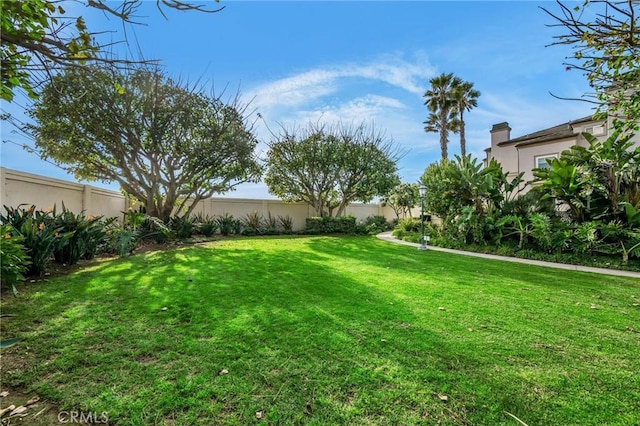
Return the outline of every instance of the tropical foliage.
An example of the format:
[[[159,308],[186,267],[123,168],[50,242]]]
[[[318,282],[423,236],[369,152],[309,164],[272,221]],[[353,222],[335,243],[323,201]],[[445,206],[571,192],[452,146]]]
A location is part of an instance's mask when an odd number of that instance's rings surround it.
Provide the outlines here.
[[[435,244],[460,248],[476,247],[484,251],[561,261],[591,262],[602,256],[602,263],[628,267],[632,259],[640,259],[640,148],[633,148],[629,134],[618,131],[601,142],[590,134],[582,134],[590,142],[588,147],[575,146],[549,162],[549,167],[534,170],[535,179],[528,191],[521,175],[509,176],[493,159],[485,168],[476,158],[456,156],[456,161],[442,161],[428,166],[420,182],[429,188],[425,198],[426,210],[441,219],[441,227],[437,230],[430,224],[428,232]],[[401,222],[394,233],[399,237],[413,240],[418,225]]]
[[[5,206],[5,214],[0,214],[0,221],[5,231],[4,235],[18,238],[30,260],[26,274],[31,275],[42,275],[51,261],[66,265],[73,265],[81,259],[90,259],[97,253],[101,245],[105,243],[107,235],[106,228],[110,226],[114,219],[105,220],[101,217],[86,217],[81,214],[75,214],[66,209],[63,204],[62,212],[58,212],[55,206],[48,210],[37,210],[34,205],[27,208],[21,205],[15,208]]]
[[[466,154],[466,143],[464,113],[477,106],[477,99],[481,93],[473,88],[473,83],[466,82],[452,73],[444,73],[429,80],[431,86],[423,95],[429,114],[425,123],[424,131],[439,133],[441,154],[443,160],[448,158],[449,133],[459,133],[461,154],[463,158]]]
[[[29,258],[23,245],[23,237],[11,234],[12,228],[10,224],[2,224],[0,227],[0,286],[10,286],[14,292],[17,292],[16,285],[25,279],[24,274],[27,272],[29,264]]]

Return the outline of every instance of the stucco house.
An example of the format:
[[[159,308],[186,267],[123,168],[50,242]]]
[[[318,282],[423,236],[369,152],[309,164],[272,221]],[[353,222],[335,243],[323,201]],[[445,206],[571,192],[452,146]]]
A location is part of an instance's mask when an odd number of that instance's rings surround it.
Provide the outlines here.
[[[504,171],[509,173],[509,177],[515,177],[519,172],[524,172],[524,181],[530,181],[534,179],[532,169],[546,166],[548,159],[558,157],[561,152],[575,145],[588,147],[589,143],[582,135],[583,132],[590,133],[602,141],[609,136],[611,126],[607,119],[595,120],[591,115],[579,119],[570,121],[532,133],[511,139],[511,129],[507,122],[494,124],[491,130],[491,147],[485,149],[486,157],[484,161],[486,165],[492,157],[501,164]],[[640,135],[636,134],[634,138],[635,146],[640,146]]]

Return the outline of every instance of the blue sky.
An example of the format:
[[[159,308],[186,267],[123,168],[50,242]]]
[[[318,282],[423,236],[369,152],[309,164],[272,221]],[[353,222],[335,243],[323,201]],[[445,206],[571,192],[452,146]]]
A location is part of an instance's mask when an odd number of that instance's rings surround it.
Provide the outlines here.
[[[167,20],[158,13],[155,1],[146,1],[137,12],[143,25],[125,27],[129,49],[121,44],[118,48],[120,55],[161,59],[169,75],[191,81],[199,80],[219,93],[226,87],[225,95],[234,96],[238,90],[255,114],[260,113],[265,120],[256,120],[255,132],[262,142],[270,139],[269,129],[277,133],[281,126],[303,126],[312,121],[342,121],[351,124],[367,123],[382,131],[407,153],[398,163],[400,176],[404,182],[415,182],[430,163],[440,160],[439,135],[422,130],[427,113],[422,96],[429,86],[429,79],[443,72],[452,72],[463,79],[472,82],[481,93],[477,108],[467,114],[467,151],[481,159],[490,143],[489,131],[494,123],[508,121],[514,137],[588,115],[593,111],[588,103],[555,99],[550,93],[571,98],[579,97],[589,90],[585,77],[579,71],[566,71],[563,62],[571,52],[568,47],[546,47],[561,30],[546,26],[554,21],[538,7],[559,10],[555,2],[519,1],[409,1],[310,2],[306,1],[220,1],[226,8],[217,14],[184,13],[166,10]],[[72,180],[65,172],[10,143],[2,143],[2,167]],[[74,3],[71,13],[83,13],[92,31],[111,30],[110,40],[117,41],[125,39],[125,30],[116,19],[107,20],[99,13]],[[264,184],[245,184],[225,196],[256,198],[270,197]],[[1,139],[21,143],[27,142],[3,122]],[[2,109],[18,115],[25,100],[19,99],[14,105],[2,104]],[[450,157],[459,152],[458,135],[452,135],[449,150]],[[94,182],[95,186],[118,189],[117,185]]]

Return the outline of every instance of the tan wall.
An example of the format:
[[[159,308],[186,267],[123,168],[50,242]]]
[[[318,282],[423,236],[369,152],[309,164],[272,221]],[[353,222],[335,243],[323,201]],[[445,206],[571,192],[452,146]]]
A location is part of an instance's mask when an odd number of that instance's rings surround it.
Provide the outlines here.
[[[270,200],[248,199],[215,197],[199,202],[193,212],[194,215],[212,216],[221,215],[226,213],[240,219],[251,213],[257,212],[266,218],[270,214],[274,217],[283,216],[281,217],[290,216],[293,220],[293,230],[299,230],[305,228],[306,218],[315,216],[315,210],[310,206],[304,203],[289,203],[279,200]],[[367,217],[375,215],[383,215],[389,220],[395,219],[395,214],[390,207],[384,207],[378,204],[350,204],[346,209],[345,214],[354,216],[359,221],[364,221]]]
[[[516,147],[516,141],[512,144],[505,144],[498,146],[499,143],[509,140],[509,132],[503,129],[499,132],[492,132],[491,137],[491,148],[487,155],[486,161],[493,158],[501,164],[504,171],[508,172],[510,178],[514,177],[520,172],[524,172],[524,182],[530,181],[534,178],[532,170],[536,165],[535,161],[537,156],[557,155],[575,145],[587,147],[588,143],[581,133],[604,124],[603,134],[596,133],[596,137],[601,141],[606,139],[609,135],[611,131],[611,120],[606,124],[599,120],[593,120],[574,126],[575,136],[564,139],[551,141],[546,143],[542,143],[527,145]],[[635,134],[631,140],[634,144],[634,148],[640,146],[640,132]]]
[[[56,206],[59,210],[63,203],[70,210],[76,213],[83,212],[88,215],[122,218],[122,214],[129,206],[125,197],[119,192],[18,171],[0,167],[0,204],[15,207],[21,204],[34,205],[39,209],[47,209]],[[294,231],[305,228],[306,217],[314,216],[315,212],[311,207],[303,203],[286,203],[280,200],[263,200],[224,198],[218,197],[201,201],[192,213],[213,216],[227,213],[239,219],[244,218],[248,214],[256,211],[266,217],[270,212],[272,216],[290,216],[293,220]],[[346,214],[355,216],[359,222],[373,215],[383,215],[389,220],[395,219],[395,215],[392,209],[378,204],[350,204],[346,210]]]
[[[76,213],[83,212],[87,215],[103,215],[107,217],[122,217],[121,212],[126,209],[125,197],[120,193],[90,186],[13,170],[0,167],[0,204],[15,207],[24,204],[28,206],[34,205],[39,209],[45,210],[55,207],[60,211],[63,203],[67,209]]]
[[[534,179],[532,169],[536,167],[536,158],[542,156],[550,156],[554,155],[559,156],[561,152],[567,150],[572,146],[579,144],[577,134],[576,137],[559,141],[555,141],[547,143],[535,144],[527,146],[518,147],[518,168],[520,172],[524,172],[523,180],[526,182],[530,181]],[[505,168],[505,170],[513,170],[509,169]]]

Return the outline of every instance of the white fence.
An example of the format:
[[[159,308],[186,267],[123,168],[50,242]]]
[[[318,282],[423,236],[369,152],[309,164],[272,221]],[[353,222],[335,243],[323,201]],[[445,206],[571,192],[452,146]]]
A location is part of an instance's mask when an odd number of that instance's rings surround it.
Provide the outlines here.
[[[122,212],[127,210],[129,206],[127,198],[121,193],[76,183],[8,169],[0,167],[0,205],[16,207],[21,204],[34,205],[39,209],[47,209],[56,206],[60,209],[63,202],[67,209],[76,213],[84,212],[85,215],[112,217],[122,217]],[[316,215],[315,211],[305,203],[288,203],[278,200],[268,200],[242,199],[217,197],[201,201],[192,213],[212,216],[227,213],[238,219],[256,211],[266,217],[269,213],[273,216],[290,216],[293,220],[294,230],[304,229],[306,218]],[[345,214],[355,216],[359,221],[373,215],[384,215],[388,220],[395,219],[395,214],[391,208],[375,204],[352,204],[347,207]]]

